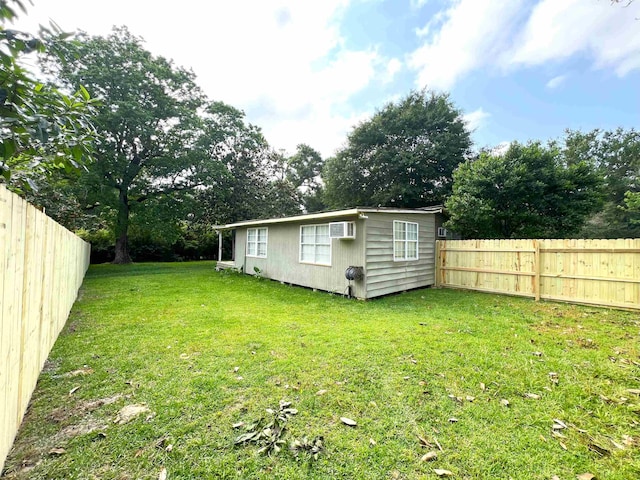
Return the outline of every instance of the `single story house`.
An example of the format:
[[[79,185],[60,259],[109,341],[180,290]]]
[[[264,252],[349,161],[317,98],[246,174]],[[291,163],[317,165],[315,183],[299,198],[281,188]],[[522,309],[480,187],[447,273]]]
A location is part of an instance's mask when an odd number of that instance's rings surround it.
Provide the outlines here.
[[[247,274],[258,274],[263,277],[288,283],[363,299],[435,285],[435,242],[439,234],[443,237],[447,233],[441,226],[442,207],[427,207],[419,209],[387,208],[357,208],[269,219],[244,221],[215,227],[220,237],[219,260],[226,253],[231,253],[232,261],[218,261],[217,269],[235,268]],[[222,252],[222,233],[225,229],[234,231],[232,252]]]

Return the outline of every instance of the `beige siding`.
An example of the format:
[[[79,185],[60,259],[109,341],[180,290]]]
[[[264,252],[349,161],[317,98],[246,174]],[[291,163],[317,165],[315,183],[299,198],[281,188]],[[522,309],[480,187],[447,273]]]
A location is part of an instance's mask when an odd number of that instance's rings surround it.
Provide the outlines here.
[[[236,232],[236,249],[235,264],[237,268],[242,268],[245,273],[254,274],[254,267],[260,268],[260,273],[264,277],[284,282],[341,294],[345,293],[348,283],[344,275],[347,266],[364,266],[364,249],[365,229],[364,220],[356,220],[356,238],[352,240],[342,239],[333,239],[331,247],[331,266],[313,265],[299,262],[300,246],[300,226],[328,223],[328,222],[291,223],[273,224],[268,226],[267,258],[246,257],[246,248],[247,228],[238,228]],[[363,299],[366,295],[364,281],[353,282],[355,296]],[[355,221],[346,217],[345,219],[332,219],[332,221]]]
[[[367,298],[398,292],[410,289],[428,286],[435,284],[435,214],[409,214],[367,213],[366,268]],[[406,261],[396,262],[393,258],[393,220],[413,222],[418,223],[419,253],[419,259],[414,261]]]

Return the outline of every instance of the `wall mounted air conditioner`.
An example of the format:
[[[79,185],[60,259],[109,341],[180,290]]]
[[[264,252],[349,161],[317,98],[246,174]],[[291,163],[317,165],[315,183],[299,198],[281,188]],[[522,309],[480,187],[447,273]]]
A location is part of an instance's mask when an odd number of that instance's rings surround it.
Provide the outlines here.
[[[355,239],[355,222],[333,222],[329,224],[329,234],[330,238],[349,239]]]

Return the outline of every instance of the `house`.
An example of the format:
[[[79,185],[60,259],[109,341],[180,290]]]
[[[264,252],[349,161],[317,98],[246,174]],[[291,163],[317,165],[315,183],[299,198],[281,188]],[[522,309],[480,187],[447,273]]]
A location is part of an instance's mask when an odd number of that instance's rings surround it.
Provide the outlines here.
[[[365,299],[435,284],[435,243],[438,233],[445,235],[441,222],[442,207],[429,207],[420,209],[382,208],[357,208],[270,219],[245,221],[215,227],[220,237],[219,259],[223,257],[222,246],[222,231],[234,230],[231,261],[219,261],[217,268],[235,268],[247,274],[255,274],[282,282]]]

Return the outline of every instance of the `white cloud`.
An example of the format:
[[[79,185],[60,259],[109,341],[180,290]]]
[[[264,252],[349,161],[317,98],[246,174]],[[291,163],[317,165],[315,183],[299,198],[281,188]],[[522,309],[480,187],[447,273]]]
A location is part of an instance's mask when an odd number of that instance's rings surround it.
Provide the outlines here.
[[[612,69],[619,77],[640,68],[640,26],[637,20],[640,16],[640,2],[634,2],[625,8],[603,0],[540,0],[534,5],[524,0],[451,0],[451,6],[435,15],[424,27],[415,30],[417,38],[422,40],[422,45],[409,55],[409,66],[417,71],[417,86],[446,90],[451,89],[460,78],[475,70],[487,67],[508,71],[517,68],[543,65],[549,62],[558,62],[579,55],[589,58],[595,69]]]
[[[565,75],[560,75],[552,78],[546,83],[546,87],[549,89],[553,89],[557,88],[565,82],[568,77],[568,75],[564,74]]]
[[[464,114],[463,119],[466,124],[468,129],[472,132],[481,127],[482,127],[486,119],[490,117],[490,113],[486,112],[481,108],[478,109],[465,115]]]
[[[516,21],[522,13],[523,0],[458,0],[447,10],[428,23],[424,29],[418,31],[419,35],[426,36],[432,28],[432,21],[443,21],[441,28],[409,57],[409,65],[418,71],[417,86],[446,90],[450,89],[460,77],[489,62],[504,48]]]
[[[25,23],[46,23],[51,16],[66,30],[82,29],[92,34],[107,34],[113,25],[127,24],[131,31],[145,39],[147,48],[154,53],[173,59],[176,64],[195,70],[198,83],[210,98],[223,101],[247,111],[248,120],[260,126],[273,147],[292,151],[298,143],[307,142],[327,157],[338,147],[354,120],[367,112],[353,110],[348,105],[349,98],[369,85],[374,78],[395,75],[400,67],[397,62],[383,58],[373,49],[355,51],[347,49],[339,28],[342,15],[351,0],[325,0],[321,2],[301,2],[294,0],[238,0],[231,2],[202,2],[195,0],[182,0],[179,8],[167,1],[147,2],[116,0],[92,4],[91,15],[86,15],[86,2],[79,0],[40,0],[25,18]]]
[[[569,0],[542,0],[534,9],[524,30],[512,49],[504,55],[503,60],[508,65],[536,66],[553,61],[560,61],[579,54],[585,55],[592,60],[594,68],[612,68],[618,76],[623,76],[635,69],[640,69],[640,26],[636,20],[640,15],[640,3],[632,3],[626,8],[601,1]]]

